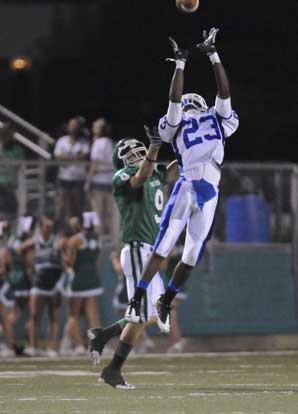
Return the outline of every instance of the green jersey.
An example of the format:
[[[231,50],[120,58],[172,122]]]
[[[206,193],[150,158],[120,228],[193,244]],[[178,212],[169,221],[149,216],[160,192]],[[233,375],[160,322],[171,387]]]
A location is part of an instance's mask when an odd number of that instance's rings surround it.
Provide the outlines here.
[[[92,233],[79,233],[83,243],[77,251],[76,260],[74,266],[74,270],[75,276],[72,282],[71,287],[73,291],[79,291],[95,289],[101,286],[99,271],[97,266],[97,262],[100,251],[100,247],[97,235]]]
[[[139,188],[133,189],[130,184],[131,177],[135,175],[138,170],[138,167],[127,167],[118,171],[113,178],[113,192],[118,208],[120,212],[123,242],[126,243],[133,241],[139,241],[153,245],[158,234],[160,219],[163,207],[163,191],[166,175],[166,167],[161,164],[157,164],[151,177]]]
[[[9,250],[11,257],[11,262],[10,271],[7,277],[8,282],[12,288],[16,291],[25,291],[30,289],[30,284],[22,257],[17,250],[22,241],[17,238],[11,238],[9,241]]]

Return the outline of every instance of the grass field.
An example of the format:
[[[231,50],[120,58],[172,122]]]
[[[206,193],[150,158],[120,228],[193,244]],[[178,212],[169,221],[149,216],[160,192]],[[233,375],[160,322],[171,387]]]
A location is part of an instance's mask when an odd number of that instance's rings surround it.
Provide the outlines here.
[[[7,414],[127,414],[237,414],[267,414],[298,413],[298,353],[261,353],[187,354],[179,357],[153,354],[146,357],[131,357],[124,371],[124,377],[130,382],[137,386],[136,390],[127,391],[117,390],[97,382],[99,368],[92,367],[87,359],[24,359],[0,360],[0,413]],[[107,361],[103,359],[102,366]]]

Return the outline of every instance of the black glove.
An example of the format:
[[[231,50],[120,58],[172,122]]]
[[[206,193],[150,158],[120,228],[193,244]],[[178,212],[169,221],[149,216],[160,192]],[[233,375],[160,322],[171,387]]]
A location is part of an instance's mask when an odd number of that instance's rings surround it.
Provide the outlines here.
[[[207,54],[208,55],[210,55],[216,52],[215,43],[216,35],[219,30],[218,28],[214,28],[214,27],[210,29],[208,36],[207,37],[207,32],[205,29],[203,32],[203,37],[204,41],[201,43],[199,43],[195,46],[198,48],[203,52]]]
[[[156,126],[154,126],[150,129],[148,126],[144,125],[144,128],[147,136],[150,142],[150,145],[155,148],[160,148],[162,144],[162,141],[158,131],[158,127]]]
[[[173,38],[169,37],[170,42],[174,53],[175,59],[169,58],[166,59],[166,61],[172,61],[177,62],[175,61],[180,60],[186,62],[187,58],[189,53],[188,50],[182,49],[180,49],[177,43]]]

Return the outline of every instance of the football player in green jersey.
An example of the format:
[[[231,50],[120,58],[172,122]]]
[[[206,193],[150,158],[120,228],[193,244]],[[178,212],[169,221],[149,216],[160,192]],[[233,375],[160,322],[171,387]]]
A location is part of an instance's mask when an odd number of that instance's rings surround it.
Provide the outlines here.
[[[141,275],[143,267],[152,251],[152,247],[159,230],[159,224],[163,206],[163,187],[167,180],[176,179],[178,168],[175,161],[167,167],[156,162],[161,143],[161,139],[155,130],[151,131],[145,127],[150,143],[148,151],[142,142],[132,138],[127,138],[118,142],[114,151],[114,162],[118,170],[113,179],[113,190],[116,202],[119,209],[121,218],[122,236],[124,246],[121,252],[121,265],[125,275],[129,300],[133,295]],[[105,330],[91,329],[88,334],[90,340],[90,350],[97,351],[101,354],[104,344],[113,336],[121,334],[118,345],[111,361],[103,370],[101,374],[101,380],[115,388],[128,389],[136,388],[124,380],[121,374],[122,367],[132,349],[145,328],[148,324],[156,323],[156,311],[153,305],[164,290],[163,282],[159,274],[156,274],[152,285],[142,301],[142,313],[144,323],[136,325],[128,323],[124,320],[118,322]]]

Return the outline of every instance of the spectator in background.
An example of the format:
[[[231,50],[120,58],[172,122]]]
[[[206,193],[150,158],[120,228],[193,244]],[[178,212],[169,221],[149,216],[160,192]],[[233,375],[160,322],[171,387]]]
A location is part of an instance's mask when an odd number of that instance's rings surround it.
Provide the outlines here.
[[[93,326],[100,326],[100,310],[98,298],[103,292],[99,270],[102,258],[101,255],[101,247],[97,235],[94,230],[98,223],[98,218],[95,212],[84,212],[82,217],[74,217],[70,219],[70,225],[75,230],[75,234],[68,240],[65,258],[65,265],[67,269],[67,277],[65,283],[65,293],[69,300],[69,311],[68,320],[65,328],[64,335],[71,337],[75,345],[73,355],[84,355],[86,351],[80,327],[80,316],[83,310],[86,315],[89,328]]]
[[[24,354],[28,356],[38,356],[40,352],[37,347],[39,340],[39,327],[44,308],[47,306],[48,320],[48,334],[47,349],[44,355],[50,357],[58,355],[56,350],[57,344],[59,324],[59,310],[61,302],[60,292],[59,294],[60,281],[63,269],[63,263],[62,259],[64,246],[64,240],[56,233],[54,217],[51,212],[45,212],[40,217],[36,233],[30,238],[23,242],[18,248],[18,253],[23,255],[31,253],[31,262],[27,266],[33,269],[32,278],[32,288],[30,291],[30,304],[29,333],[29,347],[25,347]]]
[[[90,191],[90,199],[92,208],[97,214],[100,220],[100,231],[101,235],[110,235],[113,247],[117,249],[119,241],[119,217],[112,192],[112,180],[115,171],[112,158],[113,154],[113,142],[111,138],[111,125],[103,118],[99,118],[94,121],[92,126],[93,140],[90,157],[92,162],[87,177],[85,185],[85,191]]]
[[[71,161],[70,165],[60,167],[58,177],[60,186],[58,199],[57,212],[59,217],[72,216],[79,216],[84,209],[84,192],[83,188],[86,177],[86,166],[79,163],[79,161],[85,161],[89,159],[90,145],[84,134],[85,124],[83,118],[79,117],[76,117],[69,120],[67,126],[67,132],[68,134],[58,139],[54,151],[55,159],[61,161]]]
[[[0,126],[0,191],[1,195],[0,202],[0,211],[3,215],[10,216],[16,216],[18,205],[16,194],[18,168],[14,165],[10,166],[6,165],[1,165],[1,161],[8,161],[25,160],[25,152],[21,146],[13,140],[14,129],[8,121]]]

